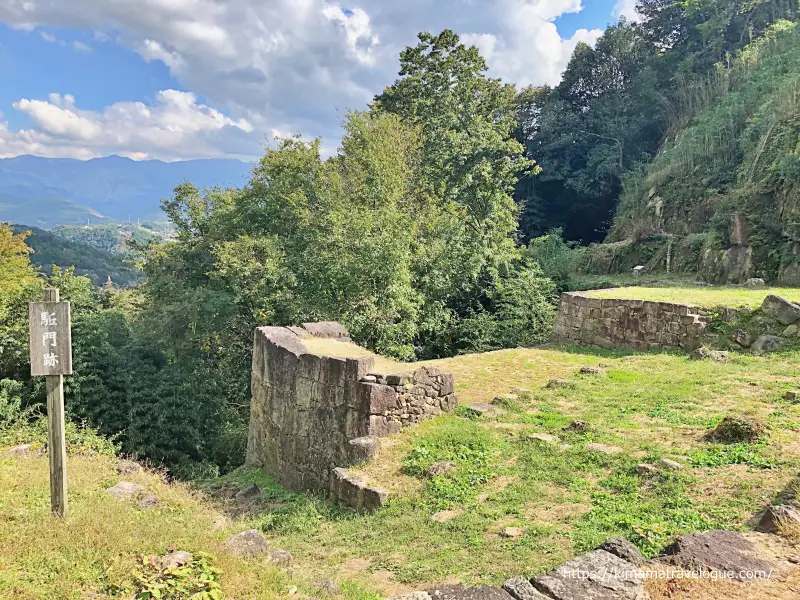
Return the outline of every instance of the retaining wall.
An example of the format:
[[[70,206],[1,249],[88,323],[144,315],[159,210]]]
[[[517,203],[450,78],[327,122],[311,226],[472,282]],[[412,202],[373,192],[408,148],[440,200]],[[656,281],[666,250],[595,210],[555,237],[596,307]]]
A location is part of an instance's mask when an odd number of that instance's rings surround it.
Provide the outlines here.
[[[652,301],[599,298],[588,297],[578,291],[562,294],[553,329],[553,341],[568,342],[599,346],[610,349],[643,350],[659,348],[680,348],[686,350],[693,350],[713,340],[715,336],[710,331],[710,315],[700,308],[686,305]]]
[[[359,502],[372,503],[385,497],[380,490],[344,491],[343,481],[367,484],[358,478],[347,479],[340,468],[363,462],[371,457],[380,446],[378,438],[457,407],[453,376],[432,368],[420,367],[409,373],[375,373],[373,357],[343,358],[314,354],[302,343],[305,337],[321,337],[350,342],[346,329],[337,323],[315,323],[292,328],[263,327],[256,330],[252,366],[252,395],[247,454],[247,464],[262,467],[287,487],[297,490],[330,490],[348,504]]]

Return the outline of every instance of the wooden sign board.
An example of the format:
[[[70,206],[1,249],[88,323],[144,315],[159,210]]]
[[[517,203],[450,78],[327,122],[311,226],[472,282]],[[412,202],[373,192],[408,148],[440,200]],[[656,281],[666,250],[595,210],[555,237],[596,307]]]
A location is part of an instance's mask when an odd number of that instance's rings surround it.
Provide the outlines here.
[[[30,333],[29,344],[32,376],[72,375],[71,319],[69,302],[29,302],[29,329]]]

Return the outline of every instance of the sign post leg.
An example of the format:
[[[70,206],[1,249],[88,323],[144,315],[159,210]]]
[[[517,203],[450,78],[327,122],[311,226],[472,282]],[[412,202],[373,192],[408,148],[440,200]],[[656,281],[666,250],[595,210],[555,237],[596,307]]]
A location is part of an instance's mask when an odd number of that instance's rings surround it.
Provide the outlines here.
[[[48,449],[50,472],[50,485],[51,507],[52,512],[55,516],[66,518],[68,514],[66,489],[67,488],[65,425],[64,404],[63,375],[48,375],[46,379],[48,430]],[[59,302],[59,289],[45,289],[43,298],[44,302]]]

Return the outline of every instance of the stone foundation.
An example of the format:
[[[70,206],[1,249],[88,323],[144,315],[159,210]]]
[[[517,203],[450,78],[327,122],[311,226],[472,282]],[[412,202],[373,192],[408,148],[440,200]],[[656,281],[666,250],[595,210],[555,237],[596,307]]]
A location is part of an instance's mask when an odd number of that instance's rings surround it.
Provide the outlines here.
[[[562,294],[553,330],[553,341],[594,345],[610,349],[643,350],[662,348],[680,348],[686,350],[693,350],[714,340],[715,336],[711,332],[709,327],[711,319],[708,313],[700,308],[685,305],[653,301],[592,298],[576,292]]]
[[[366,509],[384,500],[386,494],[368,487],[368,495],[350,489],[355,480],[337,468],[355,465],[371,458],[380,447],[379,438],[457,407],[453,376],[431,367],[419,367],[408,373],[375,373],[373,357],[344,358],[314,354],[303,344],[303,339],[313,337],[350,342],[347,330],[337,323],[316,323],[295,327],[263,327],[256,330],[253,356],[251,413],[248,438],[247,464],[262,467],[288,488],[298,490],[335,490],[336,499],[350,505],[349,498],[357,498]]]

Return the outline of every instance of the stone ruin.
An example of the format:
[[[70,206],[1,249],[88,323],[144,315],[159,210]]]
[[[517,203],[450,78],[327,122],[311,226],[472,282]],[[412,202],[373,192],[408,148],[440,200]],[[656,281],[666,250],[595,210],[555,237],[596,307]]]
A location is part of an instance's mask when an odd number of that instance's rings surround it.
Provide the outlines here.
[[[388,494],[369,485],[365,478],[348,472],[346,468],[369,460],[380,448],[380,438],[455,408],[458,403],[454,390],[454,377],[436,368],[395,363],[369,353],[351,342],[348,331],[337,322],[309,323],[298,327],[261,327],[256,330],[252,367],[252,397],[246,464],[263,468],[283,485],[293,490],[328,490],[332,500],[357,508],[372,509],[384,502]]]

